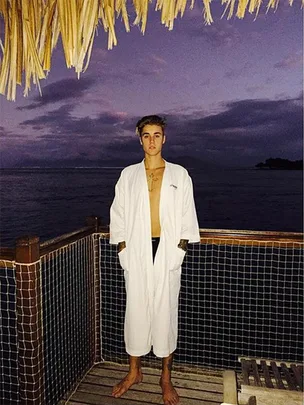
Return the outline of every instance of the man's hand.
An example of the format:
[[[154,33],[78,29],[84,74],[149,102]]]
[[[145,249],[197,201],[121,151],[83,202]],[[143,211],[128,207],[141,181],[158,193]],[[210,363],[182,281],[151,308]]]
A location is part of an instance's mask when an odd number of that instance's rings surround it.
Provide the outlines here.
[[[187,252],[188,246],[188,240],[182,239],[181,239],[178,245],[178,249],[179,248],[185,251],[186,252]]]
[[[119,242],[118,245],[118,253],[119,253],[126,247],[126,243],[124,240],[123,242]]]

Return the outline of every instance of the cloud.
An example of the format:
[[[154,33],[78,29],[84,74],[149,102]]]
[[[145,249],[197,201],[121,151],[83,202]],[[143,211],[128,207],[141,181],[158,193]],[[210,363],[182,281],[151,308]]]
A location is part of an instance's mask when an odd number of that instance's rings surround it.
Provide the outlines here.
[[[9,135],[9,132],[7,131],[6,130],[3,126],[0,126],[0,137],[3,138]]]
[[[132,84],[137,84],[141,78],[150,78],[148,77],[156,78],[160,76],[163,72],[164,66],[157,62],[151,60],[146,64],[135,65],[134,67],[118,66],[114,70],[109,68],[109,66],[105,66],[103,69],[104,74],[99,75],[98,82],[103,85],[109,84],[111,85],[118,81],[123,83]]]
[[[134,123],[130,123],[127,115],[122,112],[102,112],[93,118],[88,116],[82,117],[73,116],[73,105],[68,104],[35,118],[23,121],[20,125],[22,128],[31,127],[33,131],[36,128],[44,128],[43,132],[37,130],[39,139],[43,140],[50,139],[53,141],[56,140],[61,143],[64,142],[81,142],[82,138],[86,143],[90,142],[95,144],[99,144],[102,138],[104,143],[110,142],[111,136],[123,133],[125,131],[132,130],[134,134]]]
[[[274,66],[276,69],[280,69],[287,70],[302,66],[302,62],[303,56],[301,52],[296,52],[293,54],[291,54],[287,56],[275,64]]]
[[[95,81],[90,77],[81,77],[81,80],[75,79],[64,79],[47,85],[42,88],[42,96],[36,96],[34,99],[34,103],[28,105],[24,107],[19,107],[18,110],[30,110],[58,102],[62,102],[67,100],[71,100],[75,99],[79,100],[88,89],[93,86]]]
[[[163,72],[163,66],[158,62],[152,60],[152,64],[150,60],[148,64],[142,64],[131,67],[126,68],[125,66],[120,69],[118,66],[114,73],[114,71],[109,71],[103,78],[103,82],[113,83],[113,81],[118,80],[129,83],[138,83],[138,78],[142,78],[157,77]]]
[[[252,95],[258,92],[265,90],[266,86],[264,85],[256,85],[254,86],[249,86],[246,88],[246,92],[249,94],[253,94]]]
[[[198,109],[170,110],[165,114],[168,123],[167,136],[164,152],[170,158],[181,156],[189,156],[207,162],[221,163],[228,165],[253,165],[271,156],[300,160],[302,147],[303,117],[302,99],[300,94],[298,98],[290,99],[285,98],[280,100],[254,99],[235,101],[219,105],[217,111],[210,113]],[[25,135],[23,147],[18,148],[18,153],[34,158],[38,156],[45,159],[84,165],[88,162],[113,162],[123,159],[138,161],[142,156],[142,151],[133,129],[139,117],[120,112],[106,111],[94,117],[83,117],[75,116],[72,103],[66,105],[35,118],[23,121],[22,126],[24,133],[35,135],[35,141],[28,141]]]
[[[216,121],[214,117],[209,117],[205,120],[205,124],[213,129],[221,129],[240,128],[244,129],[253,128],[257,128],[264,125],[281,125],[285,127],[287,122],[287,126],[293,127],[293,123],[297,123],[301,119],[302,113],[301,109],[296,102],[298,99],[273,100],[269,100],[244,100],[232,102],[226,104],[227,110],[216,115]]]
[[[215,21],[211,26],[207,26],[203,24],[203,20],[198,20],[193,18],[191,24],[185,25],[186,32],[191,38],[196,37],[203,37],[211,46],[216,47],[229,47],[227,48],[235,47],[241,40],[241,36],[239,30],[230,23],[223,20],[219,21]]]
[[[164,148],[165,156],[172,158],[180,156],[191,156],[204,162],[212,162],[218,164],[251,166],[271,156],[279,156],[294,159],[301,159],[302,129],[302,107],[298,103],[298,99],[286,99],[277,101],[267,100],[245,100],[232,102],[222,106],[222,110],[212,115],[206,115],[203,111],[198,111],[187,114],[178,114],[172,111],[166,117],[168,122],[167,137],[167,142]],[[116,157],[118,150],[134,156],[141,156],[138,144],[132,137],[118,138],[117,134],[113,138],[113,142],[107,145],[106,149],[108,156]],[[130,116],[129,121],[135,123],[135,118]]]
[[[171,111],[167,116],[168,126],[167,146],[169,154],[192,156],[206,162],[212,162],[216,164],[253,166],[258,162],[272,156],[284,157],[291,159],[301,159],[303,126],[302,121],[303,114],[301,97],[293,99],[269,100],[254,99],[235,101],[219,106],[218,111],[212,114],[200,111],[194,111],[187,114],[177,114]]]
[[[164,66],[162,65],[166,65],[168,64],[166,60],[161,57],[154,54],[152,54],[151,57],[152,61],[156,62],[156,64],[160,65]]]
[[[0,134],[1,146],[3,146],[5,142],[18,141],[24,139],[24,138],[23,134],[21,134],[15,133],[7,129],[3,126],[0,126]]]
[[[224,77],[230,79],[234,80],[239,78],[240,77],[244,77],[248,75],[248,71],[251,67],[253,65],[247,62],[242,66],[236,69],[229,69],[224,75]]]

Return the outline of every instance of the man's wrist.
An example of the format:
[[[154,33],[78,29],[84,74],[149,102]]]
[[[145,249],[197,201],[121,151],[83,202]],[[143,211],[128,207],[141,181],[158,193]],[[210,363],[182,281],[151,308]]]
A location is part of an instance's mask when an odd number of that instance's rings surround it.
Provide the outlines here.
[[[118,253],[122,251],[126,246],[126,242],[124,241],[120,242],[118,244]]]
[[[187,252],[188,246],[188,240],[184,239],[181,239],[178,245],[178,249],[179,248],[185,251],[186,252]]]

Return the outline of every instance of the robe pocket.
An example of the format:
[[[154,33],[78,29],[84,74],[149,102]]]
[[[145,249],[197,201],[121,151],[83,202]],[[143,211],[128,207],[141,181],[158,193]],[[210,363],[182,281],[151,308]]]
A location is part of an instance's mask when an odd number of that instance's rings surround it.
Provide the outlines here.
[[[186,252],[182,249],[178,247],[175,248],[175,249],[173,261],[173,265],[171,269],[171,271],[173,271],[178,270],[181,266],[183,262],[185,255]]]
[[[125,248],[121,250],[118,254],[120,264],[123,270],[127,270],[127,257],[126,252],[127,248],[125,246]]]

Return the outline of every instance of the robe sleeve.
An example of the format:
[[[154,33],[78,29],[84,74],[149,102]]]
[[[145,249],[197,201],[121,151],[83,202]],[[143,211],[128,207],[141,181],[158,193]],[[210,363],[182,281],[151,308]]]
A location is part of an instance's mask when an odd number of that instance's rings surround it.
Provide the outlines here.
[[[110,210],[110,239],[109,244],[117,244],[120,242],[125,241],[125,218],[124,199],[125,201],[124,194],[124,185],[123,172],[121,175],[115,187],[115,196],[112,204]]]
[[[194,243],[200,241],[200,237],[199,228],[196,211],[193,192],[193,187],[191,178],[187,173],[184,180],[184,190],[183,209],[182,216],[181,239],[185,239],[189,241],[189,243]]]

